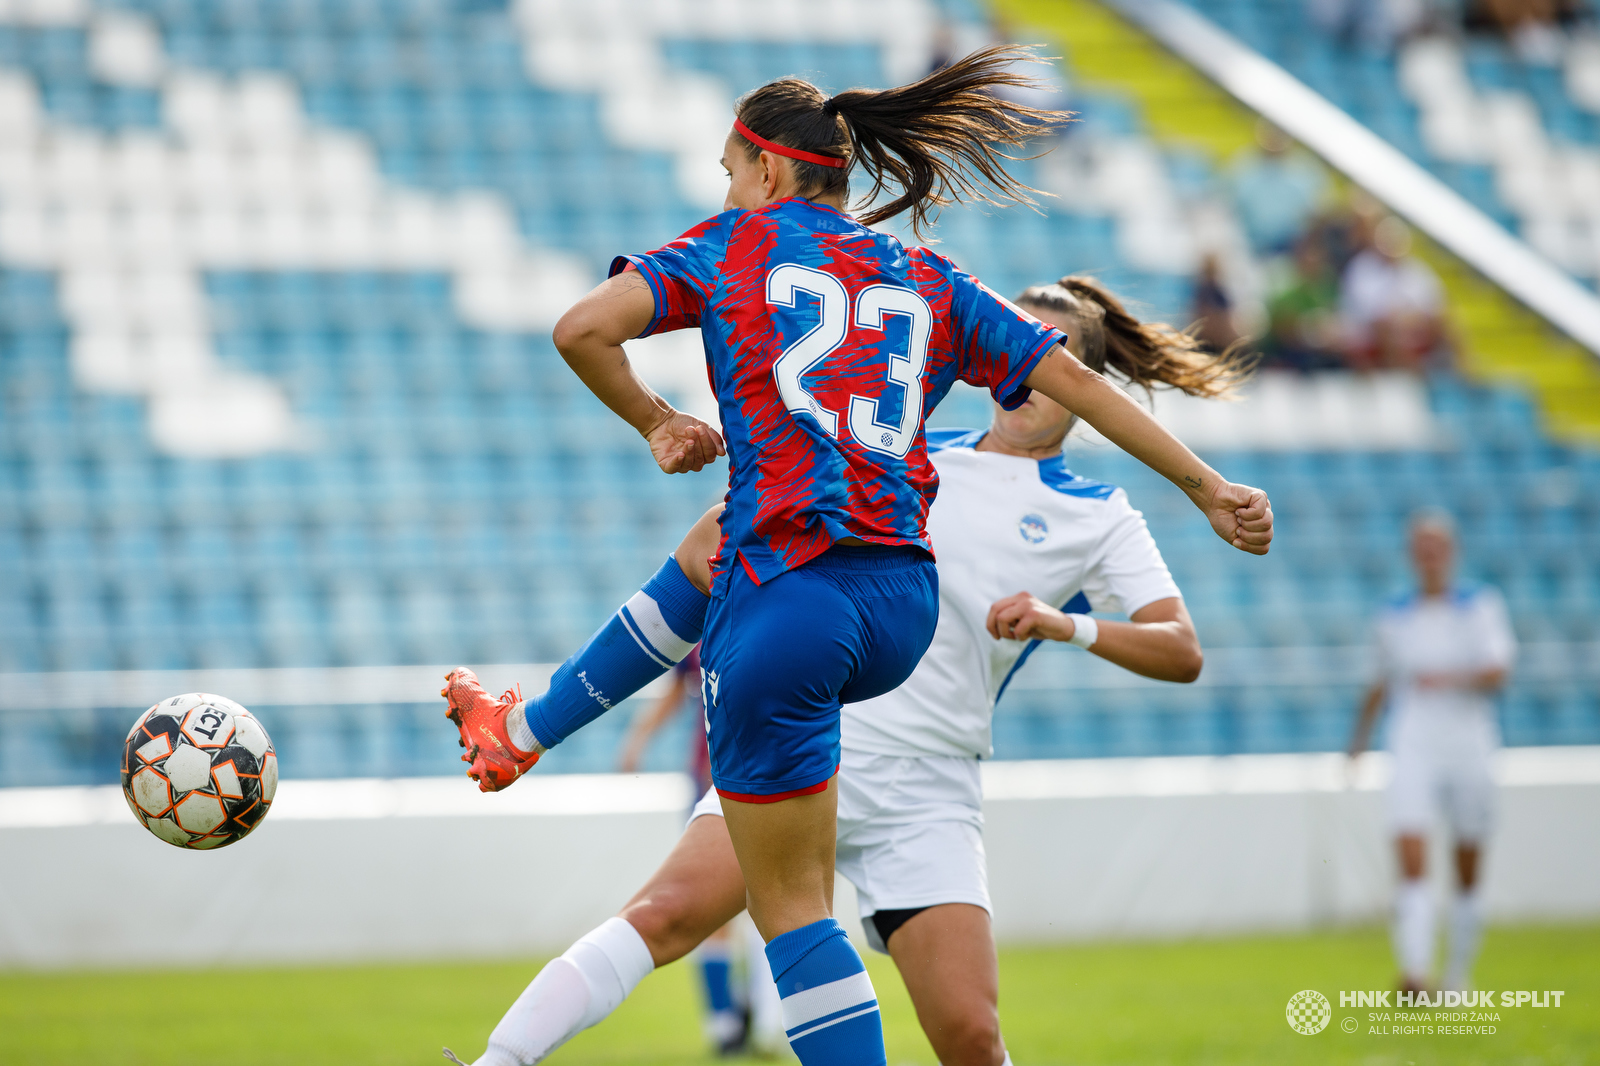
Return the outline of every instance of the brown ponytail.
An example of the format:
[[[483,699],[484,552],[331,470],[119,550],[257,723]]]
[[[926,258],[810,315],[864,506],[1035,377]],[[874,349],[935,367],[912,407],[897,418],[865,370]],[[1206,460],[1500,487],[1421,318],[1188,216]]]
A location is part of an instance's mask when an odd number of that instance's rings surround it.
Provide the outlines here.
[[[752,91],[735,103],[735,116],[758,136],[784,146],[845,158],[844,169],[800,161],[792,163],[800,189],[808,196],[848,194],[848,171],[858,162],[874,182],[858,206],[865,208],[895,187],[902,191],[893,200],[862,215],[861,222],[871,225],[910,210],[912,231],[919,235],[939,206],[978,200],[1002,206],[1003,200],[1033,206],[1033,189],[1011,177],[1001,160],[1012,159],[996,146],[1019,147],[1071,118],[1068,112],[1042,110],[1003,99],[993,91],[1001,87],[1035,87],[1036,81],[1009,68],[1019,61],[1043,62],[1030,49],[1004,45],[980,50],[909,85],[883,90],[849,89],[829,99],[813,84],[794,77],[780,79]],[[760,150],[746,140],[748,156],[753,159]]]
[[[1213,398],[1230,395],[1254,370],[1255,357],[1241,351],[1237,344],[1220,354],[1209,353],[1192,333],[1161,323],[1143,323],[1128,313],[1119,299],[1091,276],[1068,275],[1053,284],[1028,287],[1015,301],[1020,305],[1071,315],[1079,325],[1079,345],[1083,363],[1098,372],[1107,372],[1148,390],[1160,385],[1175,388],[1193,396]]]

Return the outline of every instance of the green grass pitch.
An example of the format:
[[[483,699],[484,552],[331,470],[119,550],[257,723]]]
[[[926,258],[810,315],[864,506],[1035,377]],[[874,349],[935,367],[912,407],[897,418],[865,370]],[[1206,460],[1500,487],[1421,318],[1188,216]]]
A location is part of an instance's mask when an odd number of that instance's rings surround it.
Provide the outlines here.
[[[1393,1036],[1368,1032],[1367,1011],[1338,1007],[1338,990],[1383,988],[1391,972],[1386,937],[1377,929],[1227,940],[1008,948],[1002,952],[1002,1016],[1008,1044],[1018,1066],[1055,1064],[1268,1063],[1345,1063],[1367,1066],[1483,1063],[1600,1064],[1600,925],[1496,928],[1490,930],[1477,977],[1484,988],[1565,991],[1560,1008],[1501,1008],[1494,1035]],[[497,1018],[537,969],[536,960],[516,962],[382,965],[230,970],[0,975],[0,1063],[33,1066],[261,1066],[265,1064],[403,1066],[440,1063],[443,1043],[471,1062]],[[651,976],[612,1019],[581,1035],[551,1060],[567,1064],[694,1064],[714,1062],[701,1048],[693,970],[679,963]],[[883,1006],[890,1065],[935,1063],[891,963],[876,955],[869,963]],[[1317,988],[1333,1000],[1332,1025],[1314,1037],[1296,1034],[1285,1023],[1285,1006],[1292,993]],[[1355,1034],[1342,1031],[1347,1016],[1360,1022]]]

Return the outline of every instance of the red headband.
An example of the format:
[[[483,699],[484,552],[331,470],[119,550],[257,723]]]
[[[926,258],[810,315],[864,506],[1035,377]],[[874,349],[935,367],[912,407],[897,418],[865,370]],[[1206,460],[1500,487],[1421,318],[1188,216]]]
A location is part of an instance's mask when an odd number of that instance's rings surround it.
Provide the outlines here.
[[[830,167],[842,168],[848,163],[844,158],[813,153],[780,145],[757,135],[736,118],[734,124],[734,129],[752,143],[776,154],[793,159]]]

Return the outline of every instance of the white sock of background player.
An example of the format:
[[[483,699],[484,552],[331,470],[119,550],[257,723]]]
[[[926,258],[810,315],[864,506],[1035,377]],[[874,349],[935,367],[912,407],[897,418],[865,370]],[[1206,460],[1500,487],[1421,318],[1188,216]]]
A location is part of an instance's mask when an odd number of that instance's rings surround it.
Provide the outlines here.
[[[1393,934],[1394,950],[1403,978],[1418,985],[1426,985],[1432,963],[1434,932],[1434,904],[1430,886],[1426,878],[1402,879],[1396,901]]]
[[[1469,987],[1472,969],[1481,941],[1482,927],[1478,891],[1474,889],[1459,891],[1452,903],[1450,921],[1450,935],[1443,989],[1465,991]]]
[[[473,1066],[532,1066],[584,1029],[598,1023],[616,1009],[654,967],[648,947],[632,925],[615,916],[580,939],[561,956],[547,964],[520,995],[490,1035],[487,1051]]]
[[[785,1034],[782,1000],[773,978],[763,942],[753,923],[746,915],[737,920],[736,931],[745,948],[747,997],[750,1014],[749,1040],[754,1049],[764,1054],[793,1056]]]

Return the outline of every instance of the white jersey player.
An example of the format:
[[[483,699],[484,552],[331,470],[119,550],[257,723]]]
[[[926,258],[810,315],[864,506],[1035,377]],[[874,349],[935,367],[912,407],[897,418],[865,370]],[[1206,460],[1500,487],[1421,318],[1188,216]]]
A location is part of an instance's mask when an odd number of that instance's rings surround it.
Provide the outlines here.
[[[1008,681],[1040,640],[1068,641],[1138,673],[1171,681],[1192,682],[1201,672],[1202,652],[1181,598],[1142,517],[1119,488],[1072,475],[1060,452],[1073,416],[1037,392],[1019,410],[996,411],[990,430],[929,432],[929,450],[941,484],[928,521],[940,568],[940,616],[933,642],[910,678],[895,692],[843,708],[836,868],[856,886],[867,940],[894,958],[940,1062],[992,1066],[1009,1063],[998,1023],[998,975],[983,849],[979,760],[989,757],[992,708]],[[622,911],[540,972],[495,1030],[479,1066],[531,1064],[614,1009],[653,967],[680,958],[745,907],[744,885],[713,790],[697,805],[673,854]],[[1068,332],[1072,350],[1089,365],[1143,385],[1169,384],[1197,395],[1220,395],[1241,376],[1234,360],[1201,353],[1186,334],[1137,321],[1091,279],[1071,277],[1026,291],[1018,303]],[[676,554],[686,574],[703,589],[718,533],[714,508],[690,532]],[[1128,613],[1129,622],[1092,619],[1089,610]]]
[[[1358,717],[1351,753],[1364,751],[1374,722],[1386,703],[1391,710],[1386,743],[1393,757],[1393,775],[1387,795],[1388,818],[1396,836],[1402,880],[1395,909],[1394,944],[1402,990],[1419,991],[1429,987],[1434,941],[1434,902],[1425,878],[1426,837],[1441,814],[1453,837],[1458,890],[1451,909],[1450,948],[1442,983],[1445,989],[1466,990],[1480,935],[1478,868],[1494,810],[1491,757],[1500,744],[1493,697],[1504,686],[1517,647],[1502,597],[1491,587],[1466,588],[1453,583],[1455,543],[1452,520],[1445,513],[1424,513],[1412,520],[1411,553],[1419,581],[1418,591],[1384,610],[1376,625],[1377,672]]]

